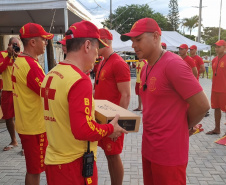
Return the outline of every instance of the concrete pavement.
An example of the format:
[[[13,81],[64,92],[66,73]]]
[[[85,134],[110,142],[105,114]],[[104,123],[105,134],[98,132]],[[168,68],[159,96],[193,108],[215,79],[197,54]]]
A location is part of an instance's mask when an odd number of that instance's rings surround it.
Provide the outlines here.
[[[221,126],[222,130],[222,134],[209,136],[204,134],[214,127],[214,114],[213,110],[210,110],[210,116],[203,119],[201,123],[203,124],[204,132],[202,132],[190,137],[190,144],[189,161],[187,169],[187,185],[226,185],[226,147],[213,142],[216,140],[226,132],[226,127],[224,124],[226,121],[225,114],[222,114]],[[24,157],[20,155],[21,145],[9,151],[5,152],[2,151],[3,147],[7,145],[10,141],[10,139],[4,123],[0,123],[0,185],[20,185],[24,184],[24,180],[26,169]],[[138,133],[131,133],[125,136],[124,149],[121,155],[125,171],[123,185],[139,185],[143,184],[142,171],[141,151],[142,131],[142,122]],[[99,185],[110,185],[110,177],[108,172],[107,161],[103,152],[99,147],[98,152],[98,161],[97,161],[99,180]],[[200,79],[201,84],[209,99],[210,98],[211,86],[211,80],[204,78],[206,79]],[[129,110],[132,110],[137,107],[137,97],[134,92],[135,84],[135,80],[133,77],[132,82],[132,96]],[[46,180],[44,172],[41,176],[41,185],[46,185]],[[136,113],[142,116],[140,112],[134,112]]]

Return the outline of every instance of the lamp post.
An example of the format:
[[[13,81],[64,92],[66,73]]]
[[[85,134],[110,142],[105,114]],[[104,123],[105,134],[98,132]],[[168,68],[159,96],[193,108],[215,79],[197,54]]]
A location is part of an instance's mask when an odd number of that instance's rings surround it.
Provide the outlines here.
[[[197,8],[199,8],[199,20],[198,33],[198,40],[196,41],[200,42],[201,38],[201,28],[202,14],[202,8],[205,6],[202,6],[202,0],[200,0],[200,4],[199,7],[195,6],[192,7]]]
[[[198,41],[200,44],[201,32],[201,27],[202,13],[202,0],[200,0],[199,11],[199,20],[198,33]]]
[[[112,29],[112,0],[110,0],[110,29]]]
[[[221,28],[221,16],[222,4],[222,0],[221,0],[220,9],[220,14],[219,25],[219,29],[218,40],[220,40]]]

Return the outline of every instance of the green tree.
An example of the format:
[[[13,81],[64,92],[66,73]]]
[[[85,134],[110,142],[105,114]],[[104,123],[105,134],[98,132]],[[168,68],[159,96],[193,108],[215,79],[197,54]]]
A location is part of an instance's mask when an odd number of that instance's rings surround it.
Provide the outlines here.
[[[169,12],[168,16],[169,22],[172,26],[174,31],[177,31],[179,27],[179,16],[178,5],[177,0],[170,0],[169,5]]]
[[[183,23],[182,23],[184,27],[188,29],[190,33],[190,37],[191,35],[191,33],[194,28],[198,27],[199,23],[199,16],[196,15],[190,18],[185,18],[183,19]]]
[[[126,6],[120,6],[116,9],[112,15],[112,26],[111,28],[110,21],[110,17],[109,17],[103,22],[101,23],[105,26],[109,28],[114,29],[121,34],[128,32],[129,32],[132,26],[137,20],[147,17],[155,19],[158,23],[161,29],[164,30],[169,30],[170,26],[168,22],[168,19],[161,14],[160,13],[156,13],[150,8],[148,4],[141,5],[133,4],[132,5]]]
[[[219,29],[218,27],[207,27],[203,29],[204,33],[202,36],[202,38],[205,42],[207,44],[212,46],[216,46],[214,44],[218,41],[218,37]],[[221,38],[219,39],[223,40],[226,40],[226,31],[225,29],[221,29]],[[217,54],[215,52],[215,48],[213,47],[211,49],[211,54],[215,54],[213,55]]]

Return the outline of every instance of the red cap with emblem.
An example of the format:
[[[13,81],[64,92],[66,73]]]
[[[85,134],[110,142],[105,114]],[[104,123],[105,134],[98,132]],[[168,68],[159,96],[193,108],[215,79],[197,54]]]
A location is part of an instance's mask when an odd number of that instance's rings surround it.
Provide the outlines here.
[[[134,23],[134,25],[132,27],[130,32],[125,34],[121,35],[121,39],[122,41],[126,41],[130,39],[132,37],[136,37],[146,32],[150,32],[151,33],[158,32],[160,36],[161,34],[161,30],[159,26],[155,20],[151,18],[145,18],[141,19]]]
[[[100,38],[103,39],[113,40],[113,36],[110,32],[109,30],[102,28],[103,29],[99,29],[100,34]]]
[[[190,45],[190,50],[194,50],[193,49],[197,50],[197,46],[196,45],[192,45],[191,47]]]
[[[52,39],[54,36],[53,34],[46,32],[42,26],[38,24],[32,23],[28,23],[26,24],[21,28],[19,32],[20,32],[20,38],[28,38],[37,37],[41,37],[48,40]]]
[[[66,44],[66,38],[65,36],[62,40],[57,42],[58,43],[59,43],[65,46]]]
[[[216,42],[215,45],[220,46],[226,46],[226,44],[225,40],[220,40]]]
[[[65,35],[66,39],[66,40],[74,38],[94,38],[98,39],[100,44],[100,48],[103,47],[110,47],[100,39],[100,34],[98,28],[92,23],[88,21],[84,21],[84,20],[80,22],[77,22],[73,24],[69,27],[69,30],[71,30],[73,34],[67,35]]]
[[[188,49],[188,45],[186,44],[181,44],[178,48],[184,49]]]

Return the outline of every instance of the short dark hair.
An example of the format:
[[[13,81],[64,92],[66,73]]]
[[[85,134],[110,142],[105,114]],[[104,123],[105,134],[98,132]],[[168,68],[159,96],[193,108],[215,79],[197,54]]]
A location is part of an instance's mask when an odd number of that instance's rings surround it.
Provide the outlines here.
[[[21,38],[21,40],[23,44],[23,46],[27,46],[27,45],[30,39],[31,40],[33,38]]]
[[[40,37],[33,37],[29,38],[21,38],[21,40],[23,44],[23,46],[27,46],[28,42],[32,39],[36,39],[35,40],[39,38]]]
[[[92,44],[98,40],[95,38],[71,38],[73,39],[68,39],[66,40],[66,44],[67,52],[76,51],[80,50],[81,46],[85,43],[85,41],[89,40]],[[65,35],[69,35],[73,34],[71,30],[68,30],[65,34]]]

